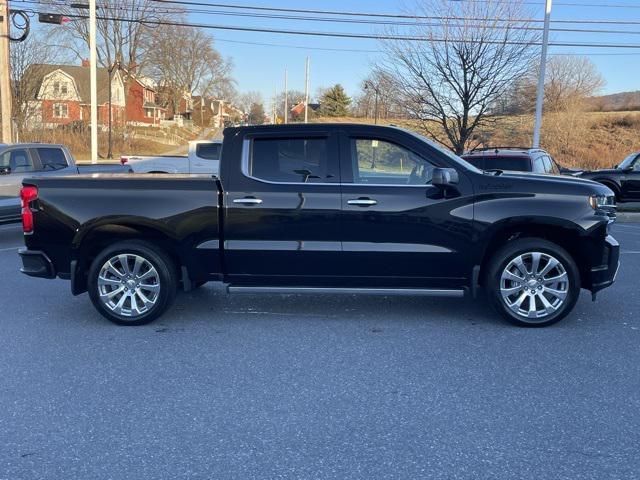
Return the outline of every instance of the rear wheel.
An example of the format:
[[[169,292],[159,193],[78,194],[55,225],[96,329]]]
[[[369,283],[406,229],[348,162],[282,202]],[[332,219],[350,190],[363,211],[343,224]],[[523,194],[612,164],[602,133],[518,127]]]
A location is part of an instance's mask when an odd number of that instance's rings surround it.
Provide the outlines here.
[[[175,269],[172,261],[164,252],[145,242],[128,241],[117,243],[101,252],[93,261],[89,271],[88,288],[91,300],[97,310],[110,321],[122,325],[142,325],[151,322],[167,310],[175,298],[177,285]]]
[[[485,282],[490,300],[495,309],[513,323],[520,326],[539,327],[550,325],[559,321],[573,309],[579,295],[580,285],[580,275],[574,260],[562,247],[546,240],[535,238],[525,238],[508,243],[494,255]]]

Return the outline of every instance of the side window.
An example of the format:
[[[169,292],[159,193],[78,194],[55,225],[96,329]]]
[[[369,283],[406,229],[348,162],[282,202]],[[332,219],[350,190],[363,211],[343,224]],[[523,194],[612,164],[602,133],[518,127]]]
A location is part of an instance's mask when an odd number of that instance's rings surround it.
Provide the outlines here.
[[[543,157],[539,156],[533,159],[532,169],[532,172],[539,173],[545,173],[545,167],[543,161]]]
[[[552,166],[550,158],[547,156],[543,156],[542,159],[544,166],[544,172],[547,173],[552,173]]]
[[[221,150],[222,144],[212,143],[210,144],[196,144],[196,156],[203,159],[214,160],[219,160],[221,155]]]
[[[35,171],[34,170],[33,164],[27,150],[23,149],[16,149],[5,152],[2,156],[0,162],[0,167],[5,169],[9,168],[8,173],[22,173]]]
[[[64,153],[61,148],[48,148],[40,147],[36,149],[42,165],[42,169],[46,171],[57,170],[64,168],[68,166]]]
[[[636,172],[640,172],[640,154],[637,158],[636,156],[635,162],[633,165],[633,170]]]
[[[324,138],[300,138],[262,139],[253,139],[247,174],[258,179],[276,182],[293,183],[320,183],[331,182],[331,176],[328,176],[328,140]]]
[[[434,165],[406,148],[386,141],[374,139],[352,139],[351,143],[353,178],[354,183],[378,185],[424,185],[432,181]]]
[[[545,157],[549,160],[550,166],[550,173],[555,174],[560,174],[560,171],[558,166],[556,162],[549,156]]]

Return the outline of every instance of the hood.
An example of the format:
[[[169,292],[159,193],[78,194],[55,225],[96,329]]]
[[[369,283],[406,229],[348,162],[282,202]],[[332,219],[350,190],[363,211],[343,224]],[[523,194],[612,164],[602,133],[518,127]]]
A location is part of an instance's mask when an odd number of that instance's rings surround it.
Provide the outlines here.
[[[482,184],[491,189],[506,191],[517,191],[535,193],[582,194],[589,195],[613,195],[610,189],[603,184],[584,178],[567,175],[553,175],[525,172],[506,171],[499,175],[483,175]]]

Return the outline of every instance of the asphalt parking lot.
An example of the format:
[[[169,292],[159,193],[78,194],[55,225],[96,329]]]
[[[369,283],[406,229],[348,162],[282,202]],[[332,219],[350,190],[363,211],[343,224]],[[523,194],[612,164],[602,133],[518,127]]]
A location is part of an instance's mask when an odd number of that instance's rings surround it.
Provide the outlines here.
[[[0,479],[181,479],[376,479],[457,478],[480,479],[638,479],[640,463],[640,224],[615,224],[613,233],[622,245],[622,264],[616,285],[601,293],[595,304],[585,292],[573,313],[558,325],[544,329],[519,329],[502,322],[484,302],[454,299],[330,296],[225,296],[220,289],[207,286],[198,291],[180,295],[172,311],[155,324],[134,328],[114,327],[95,312],[86,296],[71,297],[67,281],[30,279],[19,274],[16,247],[23,241],[18,227],[0,225]]]

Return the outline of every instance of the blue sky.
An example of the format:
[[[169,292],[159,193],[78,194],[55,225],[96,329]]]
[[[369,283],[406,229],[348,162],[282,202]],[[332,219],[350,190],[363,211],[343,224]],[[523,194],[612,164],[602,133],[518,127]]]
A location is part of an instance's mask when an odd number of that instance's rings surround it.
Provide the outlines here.
[[[381,46],[374,40],[326,38],[275,34],[210,30],[217,42],[217,48],[226,56],[232,57],[235,65],[234,73],[239,91],[258,90],[269,101],[276,86],[279,91],[283,89],[284,68],[288,68],[289,88],[304,90],[304,63],[307,56],[311,58],[311,93],[315,92],[318,87],[341,83],[350,95],[358,94],[360,82],[366,77],[371,65],[379,55],[371,52],[341,52],[235,43],[233,42],[251,42],[261,44],[277,44],[304,47],[368,50],[378,50]],[[585,54],[594,61],[607,83],[602,93],[611,93],[640,89],[640,49],[615,49],[552,47],[549,54],[559,53]],[[552,19],[615,20],[640,20],[640,0],[554,0]],[[237,4],[349,11],[402,12],[407,3],[403,0],[324,0],[320,1],[300,0],[243,0]],[[190,20],[194,22],[304,30],[375,33],[377,26],[348,24],[338,25],[321,22],[298,22],[290,20],[256,19],[207,15],[191,15]],[[587,42],[640,44],[640,37],[637,33],[605,34],[560,32],[552,34],[552,40],[567,42]],[[526,0],[534,18],[543,18],[544,0]],[[639,32],[638,26],[574,25],[579,28],[609,29]],[[593,4],[610,6],[584,6]]]

